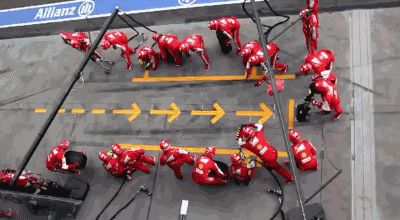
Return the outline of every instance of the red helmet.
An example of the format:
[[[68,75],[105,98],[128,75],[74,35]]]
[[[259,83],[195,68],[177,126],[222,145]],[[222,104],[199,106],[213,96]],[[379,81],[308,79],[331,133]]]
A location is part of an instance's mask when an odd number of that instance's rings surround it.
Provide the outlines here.
[[[67,140],[66,139],[62,140],[59,144],[59,146],[66,150],[69,148],[70,144],[71,143]]]
[[[111,45],[111,43],[107,40],[105,40],[101,43],[101,47],[104,49],[108,49]]]
[[[212,30],[216,30],[218,26],[218,20],[211,20],[209,24],[209,29]]]
[[[136,51],[138,60],[139,59],[144,59],[147,53],[146,51],[148,48],[144,46],[145,47],[139,47]]]
[[[245,126],[247,127],[242,128],[239,134],[239,138],[243,138],[241,139],[246,140],[252,138],[255,134],[256,133],[254,128],[249,126]]]
[[[168,140],[162,140],[160,143],[160,149],[164,151],[170,148],[171,146]]]
[[[119,155],[123,152],[122,146],[118,144],[114,144],[111,146],[111,150],[114,154]]]
[[[297,130],[293,130],[289,132],[289,138],[291,142],[295,144],[299,142],[300,140],[301,142],[301,136],[300,132],[297,131]]]
[[[189,47],[188,43],[182,43],[180,47],[181,48],[179,48],[181,53],[188,53],[189,51]]]
[[[155,33],[152,35],[152,39],[155,41],[156,41],[160,40],[158,39],[163,35]]]
[[[103,161],[106,161],[111,158],[108,156],[106,151],[100,151],[98,155],[99,159]]]
[[[208,157],[212,158],[214,157],[216,152],[216,148],[214,146],[210,146],[206,148],[204,154],[202,154]]]
[[[234,164],[240,164],[241,162],[241,156],[240,158],[239,154],[232,154],[230,158],[231,158],[231,162]]]

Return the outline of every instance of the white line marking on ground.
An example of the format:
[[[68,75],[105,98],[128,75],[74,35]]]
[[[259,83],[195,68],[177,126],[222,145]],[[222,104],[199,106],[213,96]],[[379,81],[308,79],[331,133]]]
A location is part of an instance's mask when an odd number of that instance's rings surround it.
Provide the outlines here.
[[[376,198],[376,181],[375,158],[374,110],[373,101],[373,94],[353,85],[353,98],[354,118],[351,124],[351,143],[352,161],[351,165],[352,171],[352,220],[379,220],[377,211]],[[371,38],[370,27],[370,15],[373,11],[365,10],[353,10],[350,23],[351,53],[351,73],[353,82],[358,83],[368,88],[373,88],[372,58],[370,42]]]

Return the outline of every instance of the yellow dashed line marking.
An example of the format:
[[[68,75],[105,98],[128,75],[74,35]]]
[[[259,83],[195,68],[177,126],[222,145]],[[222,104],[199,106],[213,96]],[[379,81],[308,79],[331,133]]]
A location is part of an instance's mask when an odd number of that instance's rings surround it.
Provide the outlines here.
[[[92,109],[91,112],[93,114],[105,114],[106,112],[106,110],[104,109]]]
[[[85,113],[86,110],[81,108],[74,108],[76,109],[72,109],[71,112],[73,114],[81,114]]]
[[[35,108],[34,111],[36,113],[46,113],[47,111],[47,109],[43,108]]]

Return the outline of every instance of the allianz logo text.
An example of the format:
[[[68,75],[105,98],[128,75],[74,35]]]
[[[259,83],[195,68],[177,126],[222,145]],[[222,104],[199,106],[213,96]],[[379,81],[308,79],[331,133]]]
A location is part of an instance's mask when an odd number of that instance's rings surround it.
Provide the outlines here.
[[[178,3],[181,5],[190,5],[196,2],[196,0],[178,0]]]
[[[92,14],[95,8],[95,4],[94,1],[90,0],[84,0],[80,5],[76,5],[76,3],[73,5],[69,4],[69,6],[63,5],[63,4],[55,6],[51,6],[39,8],[35,15],[34,20],[53,19],[62,18],[67,17],[65,18],[74,17],[84,17],[89,15]]]

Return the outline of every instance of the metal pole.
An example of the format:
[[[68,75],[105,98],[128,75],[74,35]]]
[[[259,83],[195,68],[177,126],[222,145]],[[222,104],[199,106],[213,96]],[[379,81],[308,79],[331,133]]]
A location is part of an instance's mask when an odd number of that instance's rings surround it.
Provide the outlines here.
[[[47,131],[57,114],[60,108],[63,104],[73,87],[76,82],[80,77],[82,72],[89,60],[92,54],[100,42],[102,38],[113,21],[119,11],[118,6],[112,13],[111,15],[104,24],[101,29],[100,33],[95,40],[88,53],[86,53],[83,60],[75,72],[73,76],[67,84],[66,88],[62,91],[57,98],[57,104],[52,110],[49,116],[40,130],[38,134],[31,145],[27,153],[24,157],[21,163],[16,171],[12,181],[12,185],[15,185],[19,177],[23,171],[33,155]]]
[[[294,179],[299,202],[304,220],[306,220],[304,205],[303,199],[301,193],[301,189],[297,179],[297,172],[295,168],[296,167],[294,161],[293,156],[291,153],[290,147],[287,136],[287,132],[285,126],[286,123],[284,121],[280,103],[278,97],[277,88],[276,90],[275,80],[271,70],[269,59],[268,58],[265,63],[267,68],[266,75],[268,72],[270,82],[272,86],[274,94],[274,97],[277,108],[278,115],[283,136],[285,144],[288,154],[292,172],[293,172]],[[262,46],[265,57],[269,58],[268,53],[267,47],[265,42],[260,20],[255,4],[255,0],[251,0],[255,16],[257,28],[259,36],[259,40]]]

